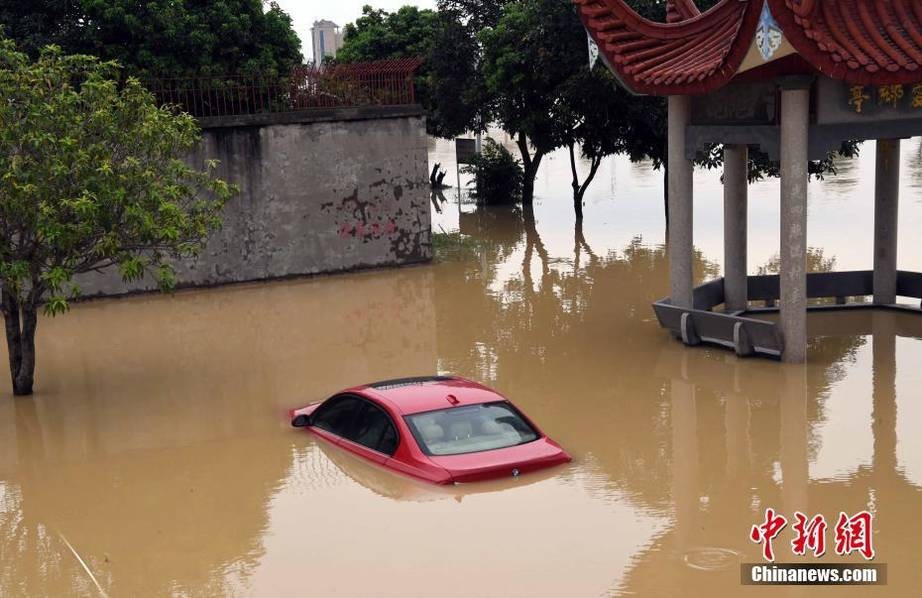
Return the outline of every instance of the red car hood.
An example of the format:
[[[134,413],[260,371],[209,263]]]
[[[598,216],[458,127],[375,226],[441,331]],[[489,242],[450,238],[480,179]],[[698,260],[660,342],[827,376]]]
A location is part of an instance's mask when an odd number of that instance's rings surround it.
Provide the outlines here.
[[[572,459],[561,447],[551,440],[545,437],[528,443],[505,448],[459,455],[428,457],[433,463],[445,469],[451,476],[453,481],[461,483],[514,476],[568,462]]]

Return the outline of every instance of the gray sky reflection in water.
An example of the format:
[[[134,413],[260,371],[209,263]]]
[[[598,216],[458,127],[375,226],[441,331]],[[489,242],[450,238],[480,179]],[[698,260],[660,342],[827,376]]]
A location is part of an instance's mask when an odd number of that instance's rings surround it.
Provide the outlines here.
[[[758,562],[760,549],[747,538],[764,507],[835,515],[870,507],[874,512],[878,560],[890,566],[890,585],[875,594],[906,596],[922,582],[914,557],[922,495],[922,409],[918,404],[921,319],[881,311],[811,317],[810,365],[803,369],[708,349],[686,350],[659,330],[648,304],[667,292],[667,264],[662,244],[660,173],[619,160],[608,161],[590,192],[583,231],[573,226],[565,156],[552,156],[542,174],[533,219],[519,211],[479,210],[447,201],[436,225],[480,238],[442,251],[442,261],[431,266],[80,304],[64,317],[40,322],[38,393],[33,400],[0,400],[0,587],[2,595],[92,594],[92,584],[59,537],[63,533],[110,595],[311,595],[380,596],[435,592],[449,596],[744,595],[760,591],[739,586],[737,562]],[[535,478],[440,489],[397,477],[324,445],[286,425],[284,411],[358,382],[436,371],[456,373],[486,382],[506,394],[574,455],[574,463]],[[868,218],[870,197],[826,183],[811,185],[811,242],[848,269],[870,261]],[[721,221],[717,173],[699,173],[696,231],[701,253],[695,261],[699,278],[719,274]],[[751,269],[765,264],[775,252],[777,231],[776,184],[768,181],[753,189]],[[906,190],[901,217],[912,223],[919,201]],[[920,268],[908,249],[901,256],[901,267]],[[453,171],[441,144],[432,155]],[[791,560],[783,533],[775,550]],[[856,170],[869,173],[865,155]],[[859,191],[869,183],[855,175]]]

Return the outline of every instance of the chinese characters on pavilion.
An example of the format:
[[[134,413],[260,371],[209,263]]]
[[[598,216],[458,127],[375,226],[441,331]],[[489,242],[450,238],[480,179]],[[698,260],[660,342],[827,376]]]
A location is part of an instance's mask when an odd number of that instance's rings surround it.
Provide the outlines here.
[[[922,109],[922,83],[911,85],[905,85],[897,84],[877,86],[854,85],[849,88],[849,95],[848,104],[855,113],[862,113],[870,106],[885,108],[909,108]]]

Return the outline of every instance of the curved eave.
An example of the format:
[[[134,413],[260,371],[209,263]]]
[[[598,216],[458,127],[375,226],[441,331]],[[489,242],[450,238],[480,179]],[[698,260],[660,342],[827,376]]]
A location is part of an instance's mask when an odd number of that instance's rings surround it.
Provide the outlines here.
[[[922,0],[767,0],[773,15],[781,27],[785,37],[802,57],[823,75],[852,84],[871,85],[906,84],[922,82]]]
[[[607,63],[624,86],[634,93],[654,95],[691,95],[708,93],[726,84],[735,74],[748,50],[757,25],[762,4],[760,0],[723,0],[709,10],[678,22],[656,23],[640,16],[622,0],[573,0],[585,27],[598,46]]]

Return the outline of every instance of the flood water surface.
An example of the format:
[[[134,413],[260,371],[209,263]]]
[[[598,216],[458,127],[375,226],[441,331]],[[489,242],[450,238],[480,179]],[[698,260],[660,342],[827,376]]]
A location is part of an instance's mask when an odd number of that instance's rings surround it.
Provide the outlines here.
[[[33,398],[0,400],[0,596],[544,596],[917,595],[922,579],[917,562],[922,502],[922,316],[868,310],[810,315],[809,365],[802,368],[706,348],[687,349],[659,329],[649,304],[668,291],[660,173],[616,159],[606,164],[591,191],[582,228],[573,223],[564,157],[549,158],[534,212],[483,209],[436,198],[435,230],[465,234],[439,238],[439,261],[428,266],[81,303],[64,316],[39,322],[37,392]],[[286,411],[352,385],[381,379],[434,373],[457,374],[488,384],[505,394],[575,457],[571,464],[541,473],[487,483],[438,487],[394,475],[288,426]],[[748,539],[768,506],[792,519],[794,511],[827,516],[827,563],[842,562],[832,549],[836,516],[868,509],[873,515],[874,562],[888,564],[888,585],[869,588],[756,588],[740,585],[740,564],[761,562],[761,547]],[[836,179],[811,185],[810,243],[818,266],[852,270],[870,265],[869,194],[873,148]],[[720,275],[719,181],[716,173],[698,173],[698,278]],[[751,267],[755,272],[777,253],[777,183],[766,182],[753,189]],[[913,186],[915,140],[905,143],[901,268],[922,269],[922,256],[907,225],[922,217],[922,190]],[[815,562],[791,554],[789,527],[774,542],[779,562]],[[433,155],[453,169],[438,145]]]

